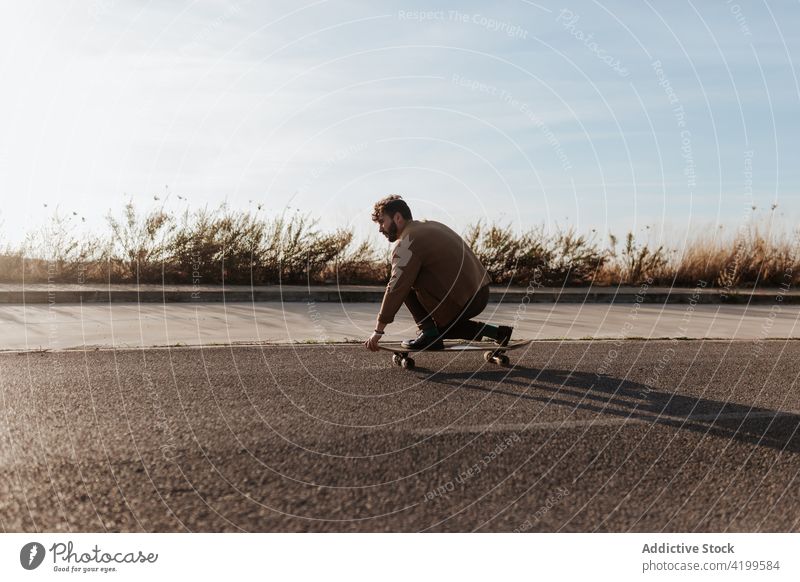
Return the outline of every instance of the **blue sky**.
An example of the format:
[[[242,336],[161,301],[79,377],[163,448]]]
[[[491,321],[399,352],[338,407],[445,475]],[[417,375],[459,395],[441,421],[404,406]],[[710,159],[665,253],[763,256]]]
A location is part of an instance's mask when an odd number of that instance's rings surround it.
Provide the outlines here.
[[[0,15],[0,64],[5,87],[0,98],[0,185],[4,241],[13,241],[44,221],[56,204],[66,214],[87,218],[79,227],[97,231],[109,209],[118,212],[129,197],[145,209],[170,192],[169,205],[214,206],[224,201],[239,209],[262,203],[267,213],[278,214],[286,207],[315,213],[325,228],[350,225],[366,235],[372,202],[386,193],[403,193],[418,216],[443,220],[460,229],[480,218],[518,226],[574,226],[583,232],[623,234],[627,229],[669,239],[722,224],[735,230],[753,205],[765,210],[775,203],[790,227],[800,218],[800,89],[798,82],[800,12],[798,2],[525,2],[265,2],[92,0],[88,2],[6,3]]]

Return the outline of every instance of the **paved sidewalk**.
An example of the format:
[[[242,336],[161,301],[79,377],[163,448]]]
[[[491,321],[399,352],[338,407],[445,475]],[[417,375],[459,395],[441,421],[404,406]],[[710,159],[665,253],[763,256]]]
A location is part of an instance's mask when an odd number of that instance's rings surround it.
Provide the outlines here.
[[[370,303],[223,303],[42,305],[0,305],[0,350],[31,350],[94,347],[131,347],[251,343],[290,343],[363,341],[373,329],[378,306]],[[514,339],[663,338],[722,338],[753,341],[795,338],[800,334],[800,306],[686,305],[591,304],[539,304],[526,306],[492,303],[481,316],[482,320],[515,325]],[[387,330],[386,341],[396,341],[416,336],[416,328],[404,307]]]
[[[48,284],[0,284],[0,304],[144,303],[270,302],[296,302],[373,303],[382,301],[384,286],[340,285],[319,286],[285,285],[253,286],[239,285],[224,286],[218,285],[109,285],[87,284],[80,285]],[[551,287],[531,288],[493,286],[491,301],[497,303],[622,303],[680,304],[691,303],[694,293],[700,293],[695,302],[713,304],[725,303],[736,304],[800,304],[800,291],[775,289],[741,290],[726,294],[717,289],[699,289],[652,287],[643,290],[639,287],[589,287],[555,288]]]

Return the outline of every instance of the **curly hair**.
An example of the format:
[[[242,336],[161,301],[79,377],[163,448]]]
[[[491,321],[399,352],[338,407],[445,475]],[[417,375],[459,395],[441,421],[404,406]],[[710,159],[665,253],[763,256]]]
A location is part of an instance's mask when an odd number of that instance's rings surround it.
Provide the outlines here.
[[[380,222],[384,214],[391,216],[400,211],[401,216],[406,220],[412,220],[412,213],[407,203],[403,200],[401,196],[396,194],[387,196],[375,203],[371,219],[375,222]]]

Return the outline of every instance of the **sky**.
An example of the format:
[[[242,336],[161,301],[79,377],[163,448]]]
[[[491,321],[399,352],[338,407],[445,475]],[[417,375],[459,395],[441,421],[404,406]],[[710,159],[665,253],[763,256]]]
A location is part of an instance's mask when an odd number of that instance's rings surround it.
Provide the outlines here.
[[[776,203],[775,215],[791,227],[800,219],[800,83],[800,6],[797,1],[593,2],[488,2],[220,1],[54,0],[6,3],[0,9],[0,197],[0,242],[16,242],[46,222],[56,208],[87,232],[100,232],[109,211],[118,215],[129,199],[143,210],[164,204],[175,210],[225,204],[234,209],[261,208],[266,217],[297,211],[320,217],[321,228],[351,227],[364,236],[376,234],[369,218],[373,202],[389,193],[403,194],[417,217],[441,220],[460,230],[481,219],[523,230],[540,225],[549,230],[572,227],[602,236],[630,231],[661,240],[720,226],[733,230]]]

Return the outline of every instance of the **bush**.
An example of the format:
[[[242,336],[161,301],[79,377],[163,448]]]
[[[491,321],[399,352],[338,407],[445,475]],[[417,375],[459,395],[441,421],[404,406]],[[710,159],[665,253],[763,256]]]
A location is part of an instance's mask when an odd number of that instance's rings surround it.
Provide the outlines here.
[[[317,221],[307,214],[296,213],[267,219],[252,211],[230,211],[224,204],[215,209],[187,210],[177,216],[161,208],[141,213],[128,201],[119,217],[107,215],[108,231],[102,236],[78,235],[75,220],[56,211],[45,227],[27,236],[20,248],[7,245],[0,251],[0,282],[119,282],[237,284],[302,284],[337,283],[386,284],[390,273],[389,252],[376,249],[370,241],[357,242],[351,229],[320,232]],[[774,231],[771,218],[765,227],[751,221],[731,237],[722,236],[722,229],[704,232],[689,241],[681,251],[639,242],[628,232],[623,247],[618,250],[616,237],[610,236],[609,246],[603,249],[590,238],[567,228],[548,235],[541,226],[517,234],[511,227],[479,222],[467,228],[464,238],[487,269],[494,284],[525,286],[533,281],[548,286],[601,285],[637,285],[648,279],[662,285],[694,287],[700,280],[725,289],[799,282],[798,237]]]

